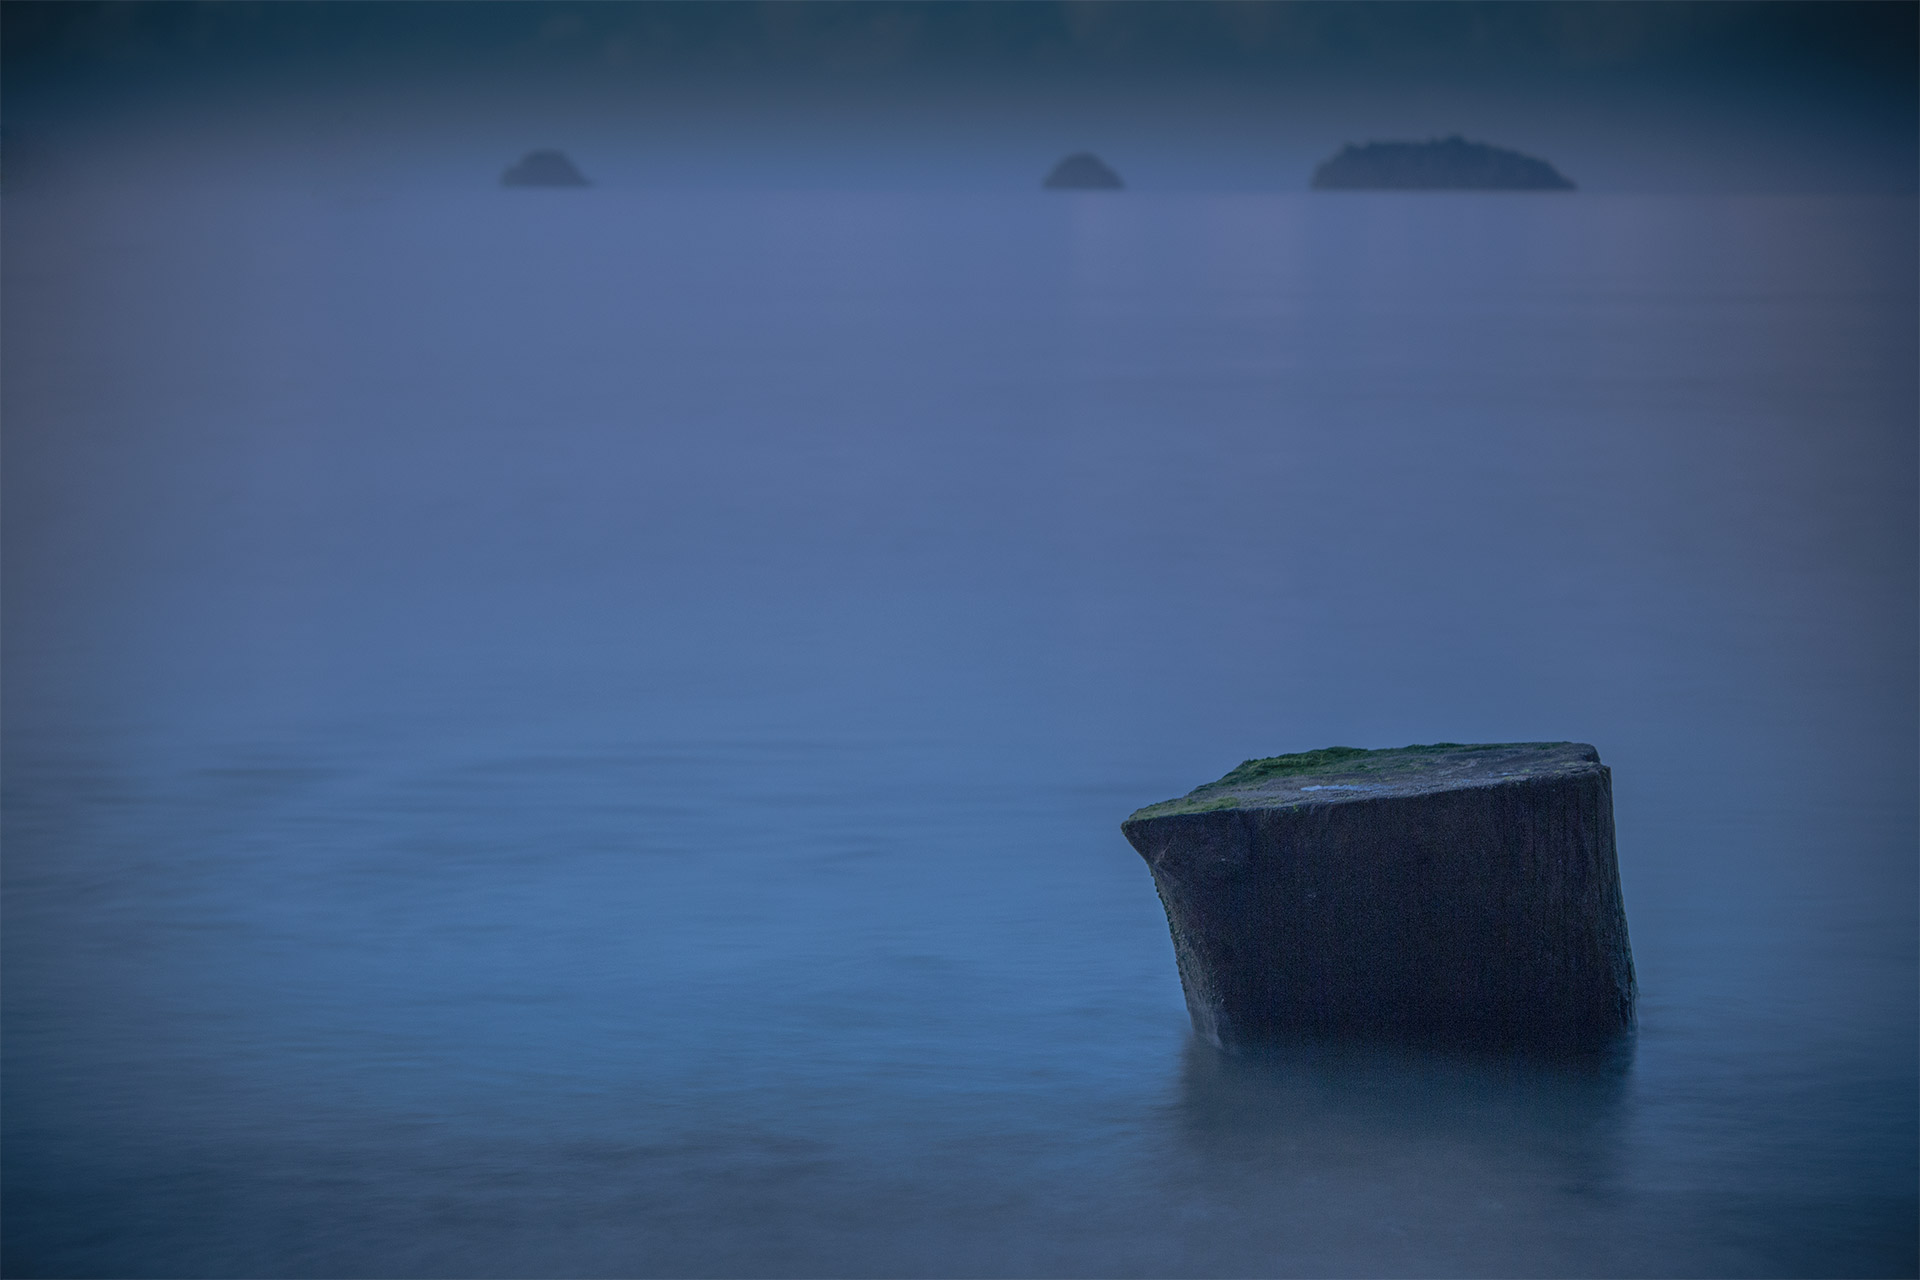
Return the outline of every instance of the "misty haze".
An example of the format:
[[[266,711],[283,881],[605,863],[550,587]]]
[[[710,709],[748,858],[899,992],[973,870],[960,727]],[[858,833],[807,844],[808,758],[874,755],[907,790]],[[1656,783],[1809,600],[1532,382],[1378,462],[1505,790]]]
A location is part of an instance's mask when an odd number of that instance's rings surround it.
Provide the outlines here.
[[[1917,570],[1916,10],[1913,4],[8,4],[0,9],[4,305],[4,1225],[7,1276],[1900,1276],[1918,1267]],[[1120,822],[1254,759],[1331,746],[1590,742],[1610,769],[1620,888],[1639,992],[1637,1033],[1574,1057],[1322,1037],[1222,1052],[1192,1026],[1161,901]]]

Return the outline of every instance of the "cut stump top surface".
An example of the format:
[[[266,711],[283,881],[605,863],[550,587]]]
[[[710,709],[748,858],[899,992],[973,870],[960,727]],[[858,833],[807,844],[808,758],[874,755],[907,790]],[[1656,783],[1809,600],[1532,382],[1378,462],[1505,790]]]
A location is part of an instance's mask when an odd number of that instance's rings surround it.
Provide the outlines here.
[[[1372,750],[1340,746],[1246,761],[1215,782],[1202,785],[1185,796],[1138,809],[1126,822],[1230,809],[1260,809],[1351,802],[1495,785],[1529,779],[1564,777],[1603,769],[1594,746],[1571,742],[1530,743],[1478,744],[1441,743]]]

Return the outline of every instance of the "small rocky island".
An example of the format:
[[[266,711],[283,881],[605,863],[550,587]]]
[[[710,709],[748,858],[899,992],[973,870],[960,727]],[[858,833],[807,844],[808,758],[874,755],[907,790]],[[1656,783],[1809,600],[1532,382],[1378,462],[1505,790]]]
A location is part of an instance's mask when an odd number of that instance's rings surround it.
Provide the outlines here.
[[[536,150],[529,153],[501,175],[502,185],[513,187],[584,187],[590,185],[587,179],[564,152],[554,150]]]
[[[1115,190],[1124,188],[1120,176],[1092,153],[1076,153],[1061,160],[1044,180],[1043,188],[1059,190]]]
[[[1133,813],[1121,829],[1149,867],[1167,915],[1187,1005],[1198,1035],[1229,1049],[1303,1036],[1350,1036],[1576,1053],[1606,1046],[1634,1026],[1635,982],[1616,862],[1610,773],[1591,746],[1576,743],[1440,744],[1380,750],[1337,747],[1246,761],[1213,784]]]
[[[1576,185],[1547,162],[1509,150],[1452,136],[1423,142],[1371,142],[1364,145],[1349,144],[1314,170],[1310,187],[1320,190],[1574,190]]]

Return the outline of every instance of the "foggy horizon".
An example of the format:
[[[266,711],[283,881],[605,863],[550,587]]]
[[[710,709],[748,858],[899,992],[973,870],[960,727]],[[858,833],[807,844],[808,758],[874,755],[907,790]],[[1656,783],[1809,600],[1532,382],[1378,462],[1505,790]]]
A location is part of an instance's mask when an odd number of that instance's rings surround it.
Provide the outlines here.
[[[1916,189],[1914,8],[1898,4],[1211,4],[267,5],[38,4],[28,0],[5,7],[6,120],[10,139],[57,154],[75,180],[123,161],[148,179],[413,181],[444,170],[489,174],[534,146],[570,151],[597,184],[996,189],[1033,183],[1061,154],[1088,149],[1106,157],[1136,190],[1304,191],[1311,168],[1348,142],[1461,135],[1545,158],[1591,192],[1910,193]]]

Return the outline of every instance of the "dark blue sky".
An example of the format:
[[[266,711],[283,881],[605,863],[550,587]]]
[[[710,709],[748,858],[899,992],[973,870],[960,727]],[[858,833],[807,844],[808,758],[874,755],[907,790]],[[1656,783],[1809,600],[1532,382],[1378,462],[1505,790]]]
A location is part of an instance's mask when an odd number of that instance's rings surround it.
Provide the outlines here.
[[[325,168],[357,157],[385,168],[429,152],[442,159],[548,144],[570,146],[606,180],[975,184],[1023,174],[1069,147],[1101,150],[1139,187],[1299,189],[1314,162],[1347,141],[1460,132],[1543,154],[1593,190],[1914,190],[1917,6],[1903,3],[572,4],[10,3],[5,6],[5,112],[13,134],[69,148],[122,144],[256,170],[265,154]]]

